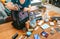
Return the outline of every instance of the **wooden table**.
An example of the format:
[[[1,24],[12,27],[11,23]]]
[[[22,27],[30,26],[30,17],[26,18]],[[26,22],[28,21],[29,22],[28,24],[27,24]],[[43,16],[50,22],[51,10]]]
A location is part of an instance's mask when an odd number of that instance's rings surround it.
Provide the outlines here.
[[[55,29],[54,35],[50,34],[51,30],[52,27],[55,28],[59,26],[56,26],[56,23],[54,26],[50,26],[49,23],[50,22],[46,23],[46,25],[47,23],[50,27],[44,30],[39,26],[38,25],[39,28],[38,29],[33,31],[32,34],[28,39],[34,39],[34,34],[38,34],[39,35],[41,39],[59,39],[60,37],[59,38],[60,34],[58,31],[57,33]],[[43,31],[48,32],[49,36],[46,38],[41,35],[42,30]],[[45,24],[44,22],[42,25]]]
[[[57,25],[56,27],[56,22],[54,22],[55,25],[53,27],[52,25],[51,27],[49,23],[50,21],[46,23],[46,25],[47,23],[50,27],[44,30],[39,26],[38,25],[39,28],[38,29],[33,31],[32,34],[28,39],[34,39],[34,34],[39,34],[40,38],[43,39],[59,39],[60,37],[60,33],[55,30],[54,35],[50,34],[51,30],[52,27],[54,28],[58,27]],[[56,13],[58,12],[50,11],[49,14],[49,16],[52,16],[50,17],[55,16],[60,16],[60,14]],[[49,36],[46,38],[41,35],[42,30],[43,31],[48,32]],[[45,24],[45,21],[44,23],[41,25]]]
[[[15,29],[11,24],[13,22],[7,22],[9,23],[1,24],[0,27],[0,39],[12,39],[12,37],[17,31],[18,33],[19,34],[17,38],[18,39],[20,36],[21,35],[26,32],[23,32],[25,31]],[[40,38],[43,39],[60,39],[60,33],[59,33],[55,31],[55,34],[53,35],[50,34],[50,29],[51,27],[47,29],[44,31],[48,32],[49,35],[48,38],[46,38],[40,35]],[[30,35],[31,38],[29,39],[34,39],[33,35],[36,33],[38,33],[38,34],[42,32],[43,31],[40,27],[37,31],[33,31],[31,37]],[[54,15],[59,15],[60,16],[59,14],[55,14],[55,12],[54,11],[51,11],[49,12],[51,16],[53,16],[53,12],[54,12]],[[55,28],[57,26],[54,25],[53,27]],[[48,22],[48,24],[49,24],[49,23]]]

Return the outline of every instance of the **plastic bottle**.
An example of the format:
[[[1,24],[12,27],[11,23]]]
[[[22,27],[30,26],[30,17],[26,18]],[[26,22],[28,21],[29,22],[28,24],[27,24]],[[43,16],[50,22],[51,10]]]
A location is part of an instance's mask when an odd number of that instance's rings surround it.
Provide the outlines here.
[[[36,25],[36,20],[33,12],[32,11],[29,15],[30,22],[30,26],[35,27]]]

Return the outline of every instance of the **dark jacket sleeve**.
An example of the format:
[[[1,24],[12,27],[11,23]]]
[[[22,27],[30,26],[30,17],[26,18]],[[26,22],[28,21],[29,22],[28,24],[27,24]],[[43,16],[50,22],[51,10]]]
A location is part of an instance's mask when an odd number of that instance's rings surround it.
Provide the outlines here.
[[[11,0],[11,3],[12,1],[15,5],[16,1],[17,0]]]
[[[31,0],[28,0],[28,5],[32,4],[31,3]]]

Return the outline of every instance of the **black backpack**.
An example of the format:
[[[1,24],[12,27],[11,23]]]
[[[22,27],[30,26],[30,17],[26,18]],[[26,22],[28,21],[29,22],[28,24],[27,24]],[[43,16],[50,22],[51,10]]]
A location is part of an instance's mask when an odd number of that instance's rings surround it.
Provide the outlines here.
[[[12,14],[11,15],[13,20],[13,24],[12,22],[13,27],[17,28],[18,29],[23,29],[25,26],[25,22],[29,19],[28,12],[18,11],[12,11]]]

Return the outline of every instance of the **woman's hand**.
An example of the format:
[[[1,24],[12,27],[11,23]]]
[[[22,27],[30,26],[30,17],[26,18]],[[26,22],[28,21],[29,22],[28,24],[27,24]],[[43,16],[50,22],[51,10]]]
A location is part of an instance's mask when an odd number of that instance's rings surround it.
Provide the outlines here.
[[[23,11],[25,12],[28,11],[28,8],[25,7]]]
[[[25,6],[24,11],[24,12],[29,11],[30,11],[30,8],[26,8]]]
[[[5,7],[11,10],[18,10],[18,7],[13,4],[12,2],[7,2],[9,3],[5,4]]]

